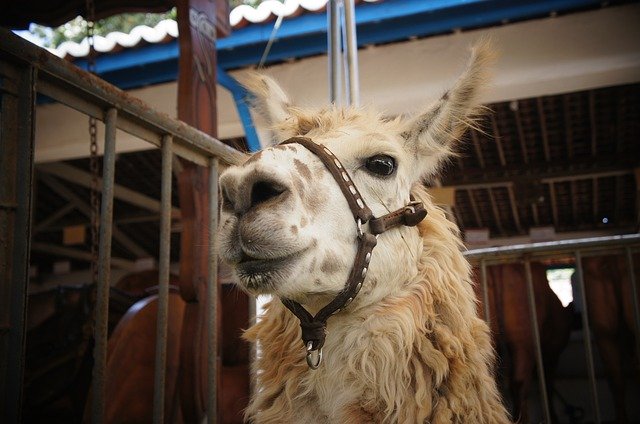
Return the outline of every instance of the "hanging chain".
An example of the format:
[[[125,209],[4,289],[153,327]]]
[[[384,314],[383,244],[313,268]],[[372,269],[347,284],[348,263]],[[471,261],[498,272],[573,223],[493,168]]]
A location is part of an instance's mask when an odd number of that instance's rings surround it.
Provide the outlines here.
[[[98,176],[99,171],[98,166],[97,124],[95,117],[89,116],[89,123],[90,147],[90,156],[89,163],[91,178],[90,203],[91,209],[91,263],[92,281],[94,285],[97,285],[98,279],[98,254],[99,232],[99,213]],[[95,20],[95,6],[93,0],[86,0],[87,22],[87,39],[89,47],[88,66],[88,72],[96,74],[96,54],[94,42]]]

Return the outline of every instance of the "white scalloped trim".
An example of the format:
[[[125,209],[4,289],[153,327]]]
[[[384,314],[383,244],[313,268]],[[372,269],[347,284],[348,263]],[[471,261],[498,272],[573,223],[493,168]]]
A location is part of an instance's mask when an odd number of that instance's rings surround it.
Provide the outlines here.
[[[287,0],[283,3],[276,0],[266,0],[256,8],[246,5],[241,5],[234,8],[230,13],[230,23],[233,28],[245,23],[256,24],[262,23],[279,16],[287,17],[294,16],[307,12],[316,12],[325,8],[329,0]],[[104,36],[95,36],[95,48],[98,53],[108,53],[120,48],[131,48],[136,46],[143,40],[148,43],[158,43],[169,37],[178,38],[178,30],[177,23],[172,20],[165,20],[160,22],[153,28],[144,25],[135,27],[127,34],[120,32],[113,32]],[[86,38],[79,43],[69,41],[63,43],[55,49],[49,47],[50,52],[62,58],[69,56],[80,58],[88,56],[89,52],[88,42]],[[367,2],[378,2],[383,0],[363,0]]]

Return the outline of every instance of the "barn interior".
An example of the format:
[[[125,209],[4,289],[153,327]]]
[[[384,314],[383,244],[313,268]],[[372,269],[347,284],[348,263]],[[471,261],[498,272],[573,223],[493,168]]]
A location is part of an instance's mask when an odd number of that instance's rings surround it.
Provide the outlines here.
[[[522,90],[488,99],[486,115],[462,138],[459,155],[447,165],[440,179],[427,182],[435,198],[459,226],[468,249],[515,246],[523,244],[638,234],[640,230],[640,58],[637,46],[626,52],[628,61],[621,72],[619,63],[603,64],[602,76],[593,81],[539,90]],[[36,156],[33,190],[33,214],[29,292],[42,292],[61,285],[83,285],[91,280],[91,214],[90,189],[93,176],[87,156],[89,135],[86,119],[42,96],[37,107],[45,118],[37,125],[36,138],[43,149]],[[116,156],[111,277],[114,282],[131,272],[156,269],[160,243],[161,153],[159,149],[143,149],[126,141]],[[402,34],[402,38],[367,42],[359,47],[371,51],[432,39],[436,44],[465,35],[474,38],[495,28],[516,28],[519,24],[534,25],[540,21],[571,19],[590,14],[595,21],[602,12],[629,16],[629,21],[640,22],[640,8],[636,1],[613,1],[604,5],[586,1],[573,6],[553,2],[524,16],[498,18],[461,27],[448,26],[428,33]],[[558,364],[552,401],[560,423],[596,422],[589,392],[588,368],[584,350],[584,332],[577,314],[576,323]],[[118,69],[115,62],[131,52],[143,54],[159,46],[172,46],[176,38],[168,34],[159,42],[142,41],[132,47],[114,46],[111,51],[100,53],[99,59],[114,62],[112,71],[105,67],[102,76],[110,82],[161,100],[173,95],[177,62],[173,57],[150,74],[145,74],[154,63]],[[235,112],[232,95],[223,94],[219,115],[222,142],[247,153],[255,150],[255,141],[246,136],[241,114]],[[292,42],[301,51],[296,55],[290,50],[277,51],[265,71],[294,79],[294,88],[304,84],[304,77],[293,78],[295,71],[320,58],[322,53],[306,49],[299,39]],[[572,253],[544,259],[549,271],[561,270],[556,291],[565,305],[574,300],[571,285],[576,263]],[[600,422],[615,422],[615,401],[606,383],[606,373],[597,349],[593,348]],[[174,163],[171,236],[172,271],[178,273],[181,227],[176,175],[181,166],[177,159]],[[640,385],[632,373],[628,373],[626,399],[630,422],[640,422]],[[230,58],[225,73],[237,77],[254,65],[248,58],[244,64],[231,49],[218,52],[221,59]],[[531,422],[544,420],[539,391],[534,386],[529,404]],[[233,31],[256,26],[271,30],[275,19],[272,15],[257,23],[241,22]],[[590,56],[595,63],[614,40],[612,36],[595,53],[585,52],[585,68]],[[221,279],[230,300],[236,295],[228,271],[223,269]],[[55,25],[68,18],[68,13],[61,16],[27,17]],[[24,25],[26,16],[12,16],[0,24]],[[358,3],[357,9],[397,2],[382,0]],[[87,57],[76,57],[68,53],[63,57],[85,67]],[[300,8],[291,21],[319,12]],[[149,2],[160,12],[173,2]],[[637,28],[626,28],[628,38],[640,35]],[[389,116],[409,112],[393,107]],[[323,81],[316,90],[323,96],[326,85]],[[265,134],[259,130],[262,146],[267,145]],[[252,47],[261,54],[265,42]],[[547,72],[562,72],[562,68],[547,68]],[[156,87],[165,94],[148,94]],[[497,3],[488,7],[504,12]],[[172,111],[174,103],[160,105]],[[70,121],[55,122],[67,114]],[[622,44],[638,43],[626,38]]]

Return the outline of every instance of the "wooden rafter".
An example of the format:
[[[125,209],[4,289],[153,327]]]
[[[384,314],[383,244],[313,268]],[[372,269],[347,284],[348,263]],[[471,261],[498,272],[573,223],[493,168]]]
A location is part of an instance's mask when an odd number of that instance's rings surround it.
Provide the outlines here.
[[[504,229],[495,198],[493,194],[492,188],[488,188],[487,190],[492,210],[495,220],[496,225],[500,233],[503,234],[505,233]]]
[[[529,164],[529,159],[528,150],[526,144],[526,138],[522,124],[520,115],[519,111],[519,107],[516,107],[513,111],[517,129],[518,134],[518,138],[522,153],[523,161],[525,164]]]
[[[576,180],[572,180],[569,182],[570,188],[570,196],[572,207],[572,214],[574,223],[579,223],[578,205],[576,193]]]
[[[39,165],[39,170],[67,181],[87,188],[91,188],[92,177],[90,173],[67,164],[63,163],[51,163]],[[150,211],[159,213],[161,209],[161,205],[160,201],[138,192],[114,183],[114,197],[118,199],[129,203]],[[180,210],[174,207],[172,210],[172,215],[175,219],[180,216]],[[98,177],[98,190],[102,191],[102,179]]]
[[[540,126],[543,145],[543,149],[546,163],[550,161],[550,152],[548,136],[547,128],[546,123],[546,119],[544,111],[543,99],[539,96],[537,99],[537,105],[539,121]]]
[[[597,152],[597,128],[596,124],[595,103],[595,94],[593,90],[590,90],[588,96],[589,118],[590,122],[591,148],[591,156],[596,158]]]
[[[70,212],[75,208],[73,204],[69,203],[56,211],[47,217],[36,224],[33,230],[33,233],[36,234],[46,229],[51,225],[66,215]]]
[[[567,155],[569,160],[573,159],[574,153],[574,148],[573,131],[571,121],[570,113],[569,96],[565,95],[562,99],[563,104],[564,120],[565,134],[565,138],[567,145]]]
[[[523,231],[518,210],[517,204],[513,190],[513,186],[509,185],[511,186],[507,186],[507,189],[509,197],[509,201],[514,220],[517,229],[519,233],[522,233]]]
[[[480,215],[478,207],[473,194],[473,190],[467,189],[466,191],[469,197],[471,206],[472,206],[472,209],[477,226],[479,228],[483,227],[483,222]]]
[[[598,179],[599,178],[596,177],[592,178],[592,206],[593,222],[596,223],[598,222],[598,216],[599,206],[598,202],[599,200]]]
[[[538,226],[540,221],[539,220],[539,215],[538,208],[537,204],[533,203],[532,202],[531,207],[532,215],[534,223],[534,225]]]
[[[90,262],[93,260],[91,253],[83,250],[59,246],[51,244],[38,242],[31,242],[31,250],[58,256]],[[135,261],[132,261],[115,257],[111,257],[110,261],[113,266],[122,269],[131,270],[135,268]]]
[[[506,161],[504,153],[503,147],[499,130],[495,116],[492,112],[490,115],[493,133],[493,135],[501,166],[506,166]]]
[[[91,217],[91,207],[83,200],[53,177],[45,174],[40,174],[39,177],[44,183],[59,195],[71,202],[79,211],[89,218]],[[147,251],[126,235],[114,224],[112,227],[112,235],[119,243],[132,253],[138,257],[149,257],[151,256]]]
[[[554,183],[553,181],[552,181],[548,183],[549,185],[549,190],[551,207],[552,211],[553,223],[556,228],[558,228],[559,223],[558,214],[557,202]]]
[[[623,182],[621,176],[617,176],[614,178],[615,190],[615,196],[614,219],[614,223],[619,224],[621,220],[621,215],[623,200]]]
[[[472,128],[469,132],[472,140],[479,163],[481,168],[485,169],[485,162],[480,143],[478,139],[476,131]]]

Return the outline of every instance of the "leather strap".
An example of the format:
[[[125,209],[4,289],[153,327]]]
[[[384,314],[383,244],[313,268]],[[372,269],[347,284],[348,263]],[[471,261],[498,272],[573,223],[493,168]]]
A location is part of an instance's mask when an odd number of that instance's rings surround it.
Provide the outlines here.
[[[348,173],[337,157],[325,146],[320,145],[305,137],[293,137],[280,144],[300,144],[318,157],[329,171],[340,188],[348,203],[357,225],[358,243],[358,248],[351,271],[344,288],[330,303],[325,306],[313,317],[300,303],[290,299],[282,298],[283,303],[300,321],[302,332],[302,339],[307,349],[307,362],[311,369],[316,369],[319,365],[322,358],[322,349],[326,336],[327,319],[351,303],[360,290],[368,269],[373,249],[377,243],[377,235],[400,225],[415,226],[425,218],[427,214],[423,204],[412,198],[409,204],[402,208],[375,219],[372,212],[364,201]],[[368,221],[371,233],[364,233],[360,226]],[[318,352],[318,359],[314,362],[310,357],[312,352]]]
[[[363,199],[345,168],[337,158],[327,147],[320,145],[305,137],[294,137],[284,141],[280,144],[300,144],[316,155],[323,163],[337,182],[347,201],[355,219],[360,219],[363,224],[373,217],[372,212],[365,203]]]
[[[405,207],[378,218],[374,218],[369,221],[369,229],[374,234],[380,234],[390,229],[400,225],[409,226],[414,226],[421,222],[427,215],[427,212],[422,203],[412,199],[410,203]]]

